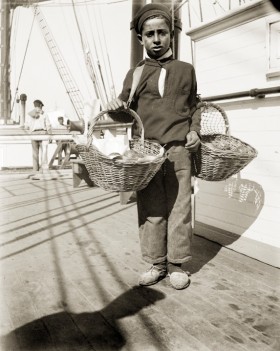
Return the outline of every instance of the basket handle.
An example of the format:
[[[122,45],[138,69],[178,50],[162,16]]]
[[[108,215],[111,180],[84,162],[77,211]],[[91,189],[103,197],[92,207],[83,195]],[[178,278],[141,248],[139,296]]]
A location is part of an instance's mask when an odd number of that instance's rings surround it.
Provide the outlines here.
[[[230,136],[230,127],[228,118],[226,113],[222,107],[221,107],[217,104],[210,102],[204,101],[200,99],[200,102],[198,103],[198,107],[201,108],[205,107],[207,109],[208,107],[213,109],[219,112],[222,118],[225,132],[223,133],[226,135]]]
[[[229,121],[226,113],[222,107],[217,104],[210,102],[204,102],[204,104],[207,108],[207,104],[209,106],[211,106],[216,109],[220,112],[224,120],[225,126],[225,135],[229,135],[230,137],[230,130]]]
[[[96,117],[94,117],[89,127],[87,135],[88,140],[87,143],[87,147],[88,149],[92,142],[92,138],[94,127],[97,122],[101,117],[109,112],[115,112],[117,111],[107,110],[103,110],[105,111],[101,111]],[[124,110],[124,111],[132,116],[137,122],[140,127],[141,131],[141,135],[140,137],[142,142],[144,142],[144,131],[143,124],[139,116],[136,112],[129,108],[128,108]]]

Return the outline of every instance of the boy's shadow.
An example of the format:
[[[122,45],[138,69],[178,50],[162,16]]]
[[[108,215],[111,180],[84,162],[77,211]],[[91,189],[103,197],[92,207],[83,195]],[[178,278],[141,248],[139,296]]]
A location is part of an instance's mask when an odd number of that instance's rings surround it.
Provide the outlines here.
[[[218,229],[195,220],[194,233],[199,235],[194,235],[193,242],[193,258],[191,262],[187,263],[186,269],[192,273],[197,272],[217,255],[222,246],[226,246],[231,244],[240,238],[245,231],[254,223],[262,209],[264,202],[265,195],[262,187],[256,182],[246,179],[242,179],[239,173],[236,178],[232,177],[225,181],[214,183],[211,191],[211,183],[207,182],[200,182],[196,202],[196,213],[202,211],[202,207],[210,200],[206,197],[212,192],[219,203],[214,211],[216,220],[219,220],[220,215],[222,224],[226,227],[225,220],[222,213],[228,213],[228,216],[233,216],[235,223],[239,225],[240,234],[234,234],[229,231]],[[211,231],[211,241],[203,239],[203,232]],[[211,216],[211,209],[208,215]],[[210,207],[215,204],[209,204]]]
[[[18,328],[14,330],[2,338],[1,343],[3,350],[25,351],[40,350],[52,350],[56,349],[68,351],[71,350],[120,350],[126,343],[126,339],[124,334],[118,324],[118,320],[125,317],[131,316],[139,312],[140,310],[153,304],[157,301],[166,298],[163,293],[153,289],[144,287],[135,287],[121,295],[101,310],[95,312],[73,313],[65,311],[42,317]],[[154,340],[156,340],[156,330],[150,330]],[[158,338],[158,345],[159,349],[165,349]],[[20,346],[14,346],[15,344]]]

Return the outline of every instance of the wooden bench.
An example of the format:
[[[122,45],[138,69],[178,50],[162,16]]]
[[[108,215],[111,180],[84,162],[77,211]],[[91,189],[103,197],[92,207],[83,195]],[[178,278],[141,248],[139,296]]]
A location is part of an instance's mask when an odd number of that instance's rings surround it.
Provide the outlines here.
[[[75,159],[71,160],[72,165],[73,181],[73,187],[75,188],[79,186],[82,180],[84,180],[88,186],[93,187],[94,185],[93,181],[90,179],[89,174],[82,159],[76,158],[78,159]]]
[[[82,159],[77,159],[71,160],[72,165],[73,181],[73,188],[77,188],[80,184],[83,179],[89,187],[94,187],[94,182],[90,179],[89,174]],[[127,204],[129,200],[135,200],[134,196],[134,192],[119,192],[120,200],[120,204],[123,205]]]
[[[66,168],[64,167],[69,166],[71,159],[71,155],[75,155],[75,157],[78,157],[78,153],[77,151],[72,140],[64,141],[65,140],[60,140],[58,141],[57,142],[57,146],[55,151],[49,163],[49,169],[53,168],[54,161],[57,159],[58,161],[58,168],[61,169]],[[62,156],[62,152],[64,149],[65,155],[64,159]]]

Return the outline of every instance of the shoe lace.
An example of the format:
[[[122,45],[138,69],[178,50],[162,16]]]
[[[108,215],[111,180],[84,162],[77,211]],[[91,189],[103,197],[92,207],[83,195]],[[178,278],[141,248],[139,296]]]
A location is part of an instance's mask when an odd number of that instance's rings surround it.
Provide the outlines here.
[[[160,267],[156,265],[152,265],[150,269],[147,270],[147,272],[151,271],[152,273],[154,269],[155,270],[161,273],[161,272],[165,272],[166,271],[166,267],[162,266],[163,267]]]

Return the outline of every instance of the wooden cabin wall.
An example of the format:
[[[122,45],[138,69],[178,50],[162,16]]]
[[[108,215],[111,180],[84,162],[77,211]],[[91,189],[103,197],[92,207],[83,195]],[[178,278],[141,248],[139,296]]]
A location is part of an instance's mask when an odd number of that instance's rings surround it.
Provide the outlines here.
[[[280,127],[280,94],[268,95],[264,98],[242,98],[216,102],[226,111],[230,123],[231,135],[241,139],[256,148],[259,156],[237,175],[225,181],[219,182],[210,182],[198,180],[198,191],[195,202],[195,232],[199,234],[266,263],[280,267]],[[196,69],[199,91],[202,96],[211,96],[231,93],[259,88],[275,87],[280,85],[280,75],[269,79],[266,74],[268,65],[266,30],[268,17],[263,17],[199,40],[194,43],[194,64]]]

